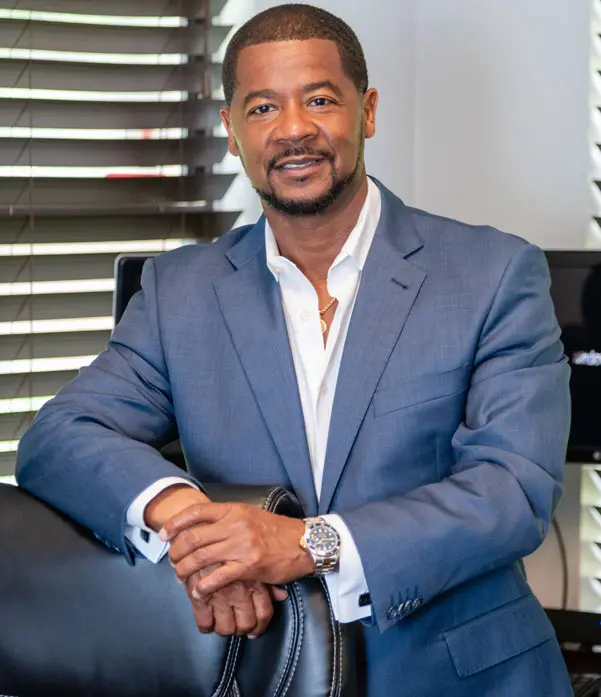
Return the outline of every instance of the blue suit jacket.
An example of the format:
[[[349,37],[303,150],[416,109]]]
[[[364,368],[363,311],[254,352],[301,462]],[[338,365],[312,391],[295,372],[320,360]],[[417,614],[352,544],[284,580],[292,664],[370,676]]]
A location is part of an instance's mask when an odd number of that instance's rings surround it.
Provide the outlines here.
[[[208,247],[187,247],[159,256],[145,265],[142,291],[132,300],[106,351],[42,409],[18,448],[18,483],[91,528],[109,544],[131,555],[123,535],[125,512],[132,500],[156,479],[178,473],[155,450],[179,433],[191,475],[200,482],[277,483],[294,489],[308,514],[339,511],[351,530],[361,556],[372,599],[372,623],[365,626],[369,695],[542,697],[570,695],[565,669],[551,626],[527,585],[521,559],[540,545],[560,495],[569,420],[568,371],[549,294],[548,270],[542,252],[520,239],[489,228],[469,226],[408,208],[382,185],[382,216],[364,270],[338,377],[319,507],[316,498],[295,372],[277,283],[266,266],[263,222],[232,231]]]

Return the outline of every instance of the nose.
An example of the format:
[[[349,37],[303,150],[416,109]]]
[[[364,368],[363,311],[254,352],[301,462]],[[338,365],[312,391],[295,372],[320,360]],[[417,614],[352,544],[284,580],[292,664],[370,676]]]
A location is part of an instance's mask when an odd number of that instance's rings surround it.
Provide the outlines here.
[[[301,105],[294,103],[283,106],[277,119],[274,137],[280,141],[285,141],[289,143],[297,143],[306,139],[316,136],[318,132],[318,127],[311,117],[311,114]]]

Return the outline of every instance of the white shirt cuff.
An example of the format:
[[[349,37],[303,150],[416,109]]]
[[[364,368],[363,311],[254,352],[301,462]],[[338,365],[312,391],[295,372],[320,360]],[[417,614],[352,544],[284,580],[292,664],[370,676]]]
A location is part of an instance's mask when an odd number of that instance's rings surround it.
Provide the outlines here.
[[[359,596],[369,592],[362,564],[356,545],[348,528],[340,516],[335,514],[328,514],[321,516],[329,524],[336,529],[341,539],[341,549],[338,570],[324,577],[331,599],[334,615],[339,622],[348,623],[371,616],[371,605],[359,607]]]
[[[165,489],[175,485],[183,484],[198,489],[193,483],[186,479],[178,477],[167,477],[156,481],[135,498],[128,508],[126,514],[126,524],[124,530],[125,536],[138,551],[153,563],[157,563],[162,559],[169,549],[169,543],[161,541],[158,534],[146,525],[144,521],[144,512],[147,505]]]

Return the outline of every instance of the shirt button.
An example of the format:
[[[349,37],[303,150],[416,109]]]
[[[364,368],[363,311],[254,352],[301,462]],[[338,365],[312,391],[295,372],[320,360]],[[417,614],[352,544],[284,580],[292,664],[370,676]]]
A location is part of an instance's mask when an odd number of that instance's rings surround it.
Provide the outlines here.
[[[309,320],[310,316],[310,314],[307,310],[303,310],[300,315],[300,319],[305,322]]]
[[[323,384],[320,389],[320,394],[323,396],[327,394],[328,390],[328,388],[326,384]]]

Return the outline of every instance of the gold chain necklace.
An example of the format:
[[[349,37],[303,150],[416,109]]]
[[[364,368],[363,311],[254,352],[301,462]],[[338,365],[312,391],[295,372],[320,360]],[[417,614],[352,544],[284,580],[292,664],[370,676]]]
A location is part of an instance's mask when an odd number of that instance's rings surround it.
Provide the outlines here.
[[[323,309],[318,309],[319,313],[322,332],[325,335],[328,329],[328,326],[326,322],[323,318],[323,316],[334,304],[337,300],[336,298],[332,298],[328,303]]]

